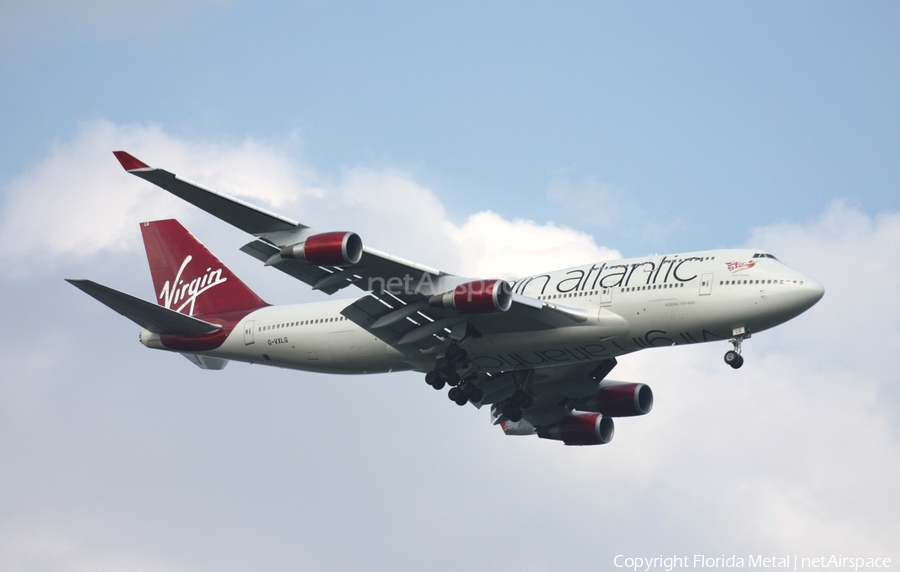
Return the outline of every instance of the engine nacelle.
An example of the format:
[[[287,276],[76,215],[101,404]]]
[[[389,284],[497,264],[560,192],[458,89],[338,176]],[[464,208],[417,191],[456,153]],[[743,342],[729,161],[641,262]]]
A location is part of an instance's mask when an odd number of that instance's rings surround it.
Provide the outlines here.
[[[652,391],[649,386],[641,383],[631,383],[611,381],[605,381],[600,383],[597,395],[573,402],[572,406],[576,409],[586,411],[597,412],[609,417],[620,417],[644,415],[652,409],[653,403]]]
[[[310,264],[326,266],[344,266],[358,263],[363,253],[363,246],[361,238],[354,232],[327,232],[308,237],[304,242],[294,245],[283,247],[280,252],[282,258],[302,260]]]
[[[612,381],[604,381],[599,384],[599,390],[596,396],[577,401],[573,404],[576,409],[581,410],[601,413],[609,417],[622,417],[643,415],[649,413],[653,405],[653,395],[650,387],[642,383],[632,383]]]
[[[437,307],[451,308],[462,314],[476,314],[502,312],[509,310],[512,302],[512,289],[507,281],[496,279],[469,282],[458,286],[451,292],[434,296],[429,299],[430,305]]]
[[[574,411],[565,417],[555,426],[538,429],[538,438],[561,440],[567,445],[594,445],[610,443],[614,435],[614,422],[612,418],[603,416],[597,413],[590,413]]]

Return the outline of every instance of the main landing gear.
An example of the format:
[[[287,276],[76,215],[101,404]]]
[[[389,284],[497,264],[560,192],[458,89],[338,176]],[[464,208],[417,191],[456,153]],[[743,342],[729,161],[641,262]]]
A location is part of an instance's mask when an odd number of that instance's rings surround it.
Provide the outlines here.
[[[523,409],[527,409],[533,405],[533,399],[525,390],[517,389],[507,404],[502,407],[501,411],[511,422],[517,422],[522,419]]]
[[[745,361],[741,355],[741,349],[742,341],[749,338],[750,334],[743,328],[736,328],[733,332],[734,336],[730,341],[734,349],[725,353],[724,360],[728,365],[734,369],[739,369]]]
[[[482,390],[469,381],[475,377],[472,375],[465,378],[461,378],[460,371],[466,372],[469,365],[467,352],[454,341],[448,347],[444,355],[436,360],[435,369],[426,373],[425,379],[427,383],[437,390],[441,390],[448,384],[451,388],[448,393],[448,398],[463,407],[468,401],[479,402],[484,396]]]
[[[529,409],[535,403],[531,393],[534,374],[533,370],[516,371],[510,372],[516,389],[512,395],[500,408],[500,412],[508,419],[513,422],[517,422],[521,420],[523,415],[523,410]]]

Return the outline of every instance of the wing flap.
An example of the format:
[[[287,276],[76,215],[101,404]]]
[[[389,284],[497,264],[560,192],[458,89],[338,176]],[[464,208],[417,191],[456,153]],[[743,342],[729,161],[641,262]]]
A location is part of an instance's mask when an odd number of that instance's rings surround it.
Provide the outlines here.
[[[361,298],[341,311],[344,316],[408,357],[415,357],[421,352],[436,346],[451,337],[454,326],[466,321],[463,317],[439,314],[422,302],[422,297],[416,296],[401,297],[386,293],[377,294],[373,292]]]
[[[212,333],[222,329],[220,325],[206,322],[140,299],[89,280],[65,279],[71,284],[115,311],[153,333],[192,336]]]

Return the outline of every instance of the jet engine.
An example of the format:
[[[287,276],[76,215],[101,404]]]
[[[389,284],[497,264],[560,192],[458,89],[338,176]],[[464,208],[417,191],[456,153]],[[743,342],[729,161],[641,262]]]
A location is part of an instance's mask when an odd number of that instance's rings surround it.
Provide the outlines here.
[[[653,395],[650,387],[642,383],[631,383],[611,381],[604,381],[599,384],[599,391],[595,396],[577,401],[573,404],[575,409],[600,413],[609,417],[622,417],[643,415],[649,413],[653,405]]]
[[[363,253],[363,246],[361,238],[355,233],[338,231],[323,233],[308,237],[305,241],[298,244],[283,247],[280,252],[282,258],[302,260],[310,264],[326,266],[344,266],[358,263]]]
[[[614,435],[614,422],[612,418],[604,416],[598,413],[576,412],[571,413],[562,419],[557,425],[538,429],[537,433],[539,438],[559,440],[563,441],[565,445],[593,445],[610,443]]]
[[[500,312],[505,312],[511,307],[512,299],[512,289],[507,281],[496,279],[489,279],[470,282],[457,286],[453,291],[430,297],[429,302],[431,306],[455,309],[458,313],[467,314],[476,314]]]

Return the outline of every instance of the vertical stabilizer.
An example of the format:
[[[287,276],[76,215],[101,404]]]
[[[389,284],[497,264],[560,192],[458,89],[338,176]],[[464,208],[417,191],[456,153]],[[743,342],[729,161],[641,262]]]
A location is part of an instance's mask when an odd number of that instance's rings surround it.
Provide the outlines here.
[[[158,304],[172,310],[193,316],[231,312],[251,311],[268,305],[236,276],[213,254],[175,219],[141,223],[141,228]]]

